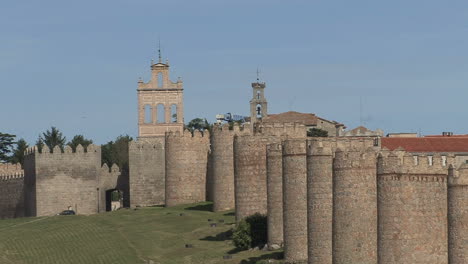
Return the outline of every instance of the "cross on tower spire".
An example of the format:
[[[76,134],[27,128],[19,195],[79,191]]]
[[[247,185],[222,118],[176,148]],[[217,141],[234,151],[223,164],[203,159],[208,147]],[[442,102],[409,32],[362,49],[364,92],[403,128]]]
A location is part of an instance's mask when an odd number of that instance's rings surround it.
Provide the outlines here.
[[[162,63],[161,49],[160,38],[158,41],[158,51],[159,63]]]

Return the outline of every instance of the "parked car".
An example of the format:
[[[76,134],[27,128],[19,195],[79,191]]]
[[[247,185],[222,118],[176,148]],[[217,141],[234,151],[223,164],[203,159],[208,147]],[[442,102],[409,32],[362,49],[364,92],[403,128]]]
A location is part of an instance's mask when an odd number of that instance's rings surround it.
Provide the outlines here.
[[[57,215],[74,215],[76,214],[75,211],[71,210],[65,210],[60,213]]]

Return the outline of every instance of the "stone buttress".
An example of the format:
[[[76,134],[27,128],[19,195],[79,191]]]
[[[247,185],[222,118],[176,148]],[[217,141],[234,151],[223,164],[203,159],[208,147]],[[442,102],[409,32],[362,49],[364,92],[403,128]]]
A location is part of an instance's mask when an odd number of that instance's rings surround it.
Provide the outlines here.
[[[282,162],[282,145],[279,143],[275,143],[267,146],[267,205],[268,213],[267,211],[268,231],[268,247],[271,249],[282,247],[283,243],[283,200],[282,181],[283,177]]]
[[[464,164],[456,171],[452,168],[450,171],[448,185],[448,223],[449,227],[448,238],[448,244],[449,264],[457,264],[468,263],[468,164]]]

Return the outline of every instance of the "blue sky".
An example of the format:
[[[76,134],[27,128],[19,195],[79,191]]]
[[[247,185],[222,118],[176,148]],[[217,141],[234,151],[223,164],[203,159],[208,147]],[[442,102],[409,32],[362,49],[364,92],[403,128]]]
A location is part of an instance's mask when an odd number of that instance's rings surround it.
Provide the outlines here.
[[[359,102],[362,97],[362,118],[364,125],[372,129],[380,128],[387,132],[421,132],[425,134],[438,134],[444,131],[468,133],[466,100],[468,95],[468,1],[358,1],[306,1],[252,0],[222,1],[218,0],[182,1],[133,0],[93,1],[65,1],[61,0],[23,1],[2,1],[0,8],[0,131],[16,134],[31,143],[44,131],[53,125],[62,130],[69,140],[76,134],[83,134],[101,145],[121,134],[137,135],[136,87],[139,76],[148,81],[150,60],[157,57],[157,42],[160,37],[164,56],[170,60],[172,80],[182,76],[185,90],[185,122],[196,117],[205,117],[212,122],[216,113],[248,114],[251,91],[250,82],[255,81],[257,66],[261,69],[261,79],[267,83],[266,93],[270,113],[289,111],[312,112],[324,118],[340,121],[352,129],[360,124]]]

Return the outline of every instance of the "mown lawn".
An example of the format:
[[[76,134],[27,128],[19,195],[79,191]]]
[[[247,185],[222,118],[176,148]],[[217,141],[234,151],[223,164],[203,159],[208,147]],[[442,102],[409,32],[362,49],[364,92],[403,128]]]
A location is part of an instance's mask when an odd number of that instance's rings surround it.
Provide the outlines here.
[[[157,207],[143,208],[136,210],[127,209],[89,216],[61,216],[0,220],[0,263],[39,263],[49,264],[58,263],[62,264],[71,263],[83,264],[102,263],[143,264],[202,263],[256,263],[261,261],[280,257],[282,252],[272,252],[256,250],[237,252],[229,239],[229,231],[234,225],[234,214],[231,212],[213,213],[208,210],[212,207],[210,203],[200,203],[192,205],[181,206],[170,208]],[[233,259],[222,259],[226,255],[231,255]],[[186,244],[192,244],[191,248],[186,248]],[[216,223],[216,227],[210,227],[212,223]]]

